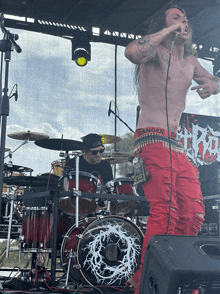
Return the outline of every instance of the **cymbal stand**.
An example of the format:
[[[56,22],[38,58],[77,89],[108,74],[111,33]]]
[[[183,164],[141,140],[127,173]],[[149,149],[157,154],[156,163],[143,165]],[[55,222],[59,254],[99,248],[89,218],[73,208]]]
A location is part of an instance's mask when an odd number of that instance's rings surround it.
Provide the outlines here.
[[[13,189],[13,193],[11,197],[11,201],[10,214],[9,220],[8,231],[7,241],[6,254],[6,258],[10,257],[9,256],[10,242],[11,231],[12,223],[12,218],[14,206],[14,200],[16,200],[16,195],[14,190]]]
[[[2,52],[2,56],[3,58],[3,53],[5,53],[5,82],[3,91],[4,93],[3,97],[2,95],[2,81],[0,81],[0,103],[1,103],[0,107],[1,129],[1,133],[0,156],[0,190],[2,194],[3,182],[4,162],[5,142],[6,134],[7,116],[9,116],[9,97],[7,93],[8,91],[8,87],[9,67],[9,63],[11,59],[11,52],[14,48],[18,54],[19,53],[21,52],[21,48],[19,47],[15,41],[16,40],[18,39],[18,35],[11,34],[5,27],[4,24],[4,17],[2,13],[1,12],[0,21],[0,25],[1,29],[4,34],[4,39],[0,41],[0,51]],[[2,214],[1,216],[2,206],[2,197],[0,197],[0,221],[2,216]]]
[[[21,144],[14,150],[9,152],[9,154],[5,157],[3,158],[6,159],[7,157],[11,157],[14,152],[18,150],[18,149],[30,141],[28,140],[24,140],[26,141],[22,142],[22,144]]]
[[[69,258],[67,271],[65,284],[64,288],[67,288],[68,281],[70,268],[72,257],[73,259],[74,255],[72,251],[72,248],[69,255]]]
[[[76,197],[76,203],[75,218],[75,223],[77,228],[79,224],[79,198],[81,195],[81,191],[79,191],[79,156],[80,156],[84,153],[80,152],[74,152],[75,160],[75,164],[76,178],[75,177],[76,184],[75,192],[74,190],[73,193]]]

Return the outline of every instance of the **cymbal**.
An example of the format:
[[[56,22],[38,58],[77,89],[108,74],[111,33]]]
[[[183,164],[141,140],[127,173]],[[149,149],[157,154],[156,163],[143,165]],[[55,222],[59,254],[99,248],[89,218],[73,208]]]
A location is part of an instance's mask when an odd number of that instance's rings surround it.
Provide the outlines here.
[[[10,177],[4,177],[3,182],[8,185],[25,186],[37,187],[46,186],[48,182],[48,178],[47,177],[43,177],[25,176],[14,176]],[[51,177],[50,180],[49,184],[52,185],[56,185],[58,180]]]
[[[103,138],[101,139],[103,144],[109,144],[116,143],[122,140],[121,139],[121,138],[117,136],[105,134],[97,134]],[[82,140],[84,137],[81,137]]]
[[[12,149],[7,148],[5,148],[5,152],[8,152]]]
[[[5,172],[9,171],[14,172],[12,171],[19,172],[33,172],[33,169],[27,167],[16,165],[12,165],[4,164],[4,171],[7,171]]]
[[[60,178],[59,176],[51,173],[52,174],[48,173],[42,173],[44,174],[39,174],[37,177],[41,179],[46,179],[46,180],[50,179],[50,181],[57,182]]]
[[[134,157],[131,153],[127,152],[104,152],[102,158],[103,160],[107,160],[110,164],[118,164],[126,162],[132,162],[132,161]]]
[[[8,134],[8,137],[13,138],[11,139],[24,140],[35,141],[46,138],[49,138],[49,136],[45,134],[36,132],[32,132],[28,130],[27,132],[16,132]]]
[[[33,142],[38,146],[44,148],[53,150],[66,151],[83,150],[85,146],[84,145],[82,142],[68,139],[62,139],[50,138],[48,139],[44,139]]]
[[[117,143],[121,141],[121,138],[120,137],[106,134],[99,134],[102,138],[102,143],[105,144]]]

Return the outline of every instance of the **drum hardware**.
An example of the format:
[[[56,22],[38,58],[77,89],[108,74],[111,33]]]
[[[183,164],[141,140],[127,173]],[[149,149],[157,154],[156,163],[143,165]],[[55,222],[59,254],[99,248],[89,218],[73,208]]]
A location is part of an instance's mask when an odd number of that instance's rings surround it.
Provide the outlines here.
[[[11,235],[12,221],[12,217],[14,205],[14,201],[17,200],[17,195],[13,194],[12,196],[11,194],[11,201],[10,214],[9,219],[8,234],[7,241],[6,254],[6,258],[9,258],[9,256],[10,243]]]
[[[9,148],[9,154],[3,158],[6,159],[8,156],[11,160],[12,156],[12,154],[16,151],[21,147],[27,143],[29,142],[27,141],[25,141],[21,143],[22,144],[18,146],[15,150],[11,151],[10,150]]]
[[[76,257],[75,256],[73,253],[72,248],[68,256],[69,261],[68,262],[68,266],[67,271],[65,284],[64,288],[69,288],[67,287],[69,276],[70,267],[72,258]]]

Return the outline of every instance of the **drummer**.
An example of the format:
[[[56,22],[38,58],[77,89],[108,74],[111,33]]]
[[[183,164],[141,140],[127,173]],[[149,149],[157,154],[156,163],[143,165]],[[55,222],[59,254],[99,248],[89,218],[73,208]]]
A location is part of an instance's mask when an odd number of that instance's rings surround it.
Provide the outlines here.
[[[79,171],[83,171],[91,174],[98,178],[101,182],[103,186],[105,184],[109,181],[113,179],[113,175],[110,163],[108,161],[102,160],[102,153],[104,152],[105,148],[103,145],[102,141],[102,137],[96,134],[92,133],[91,133],[83,137],[83,143],[85,146],[84,153],[85,151],[84,155],[79,158]],[[64,170],[64,174],[70,170],[75,170],[75,158],[71,158],[73,159],[67,159]]]

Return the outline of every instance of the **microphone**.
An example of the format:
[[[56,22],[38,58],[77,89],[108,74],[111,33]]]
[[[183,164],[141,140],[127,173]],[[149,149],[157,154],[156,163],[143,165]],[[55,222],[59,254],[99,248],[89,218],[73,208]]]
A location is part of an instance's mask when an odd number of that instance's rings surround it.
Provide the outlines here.
[[[108,116],[110,116],[111,112],[111,102],[110,100],[108,112]]]
[[[174,32],[174,36],[175,38],[178,37],[181,32],[181,29],[180,28],[178,29]]]
[[[15,98],[15,101],[19,100],[18,99],[18,85],[16,84]]]

